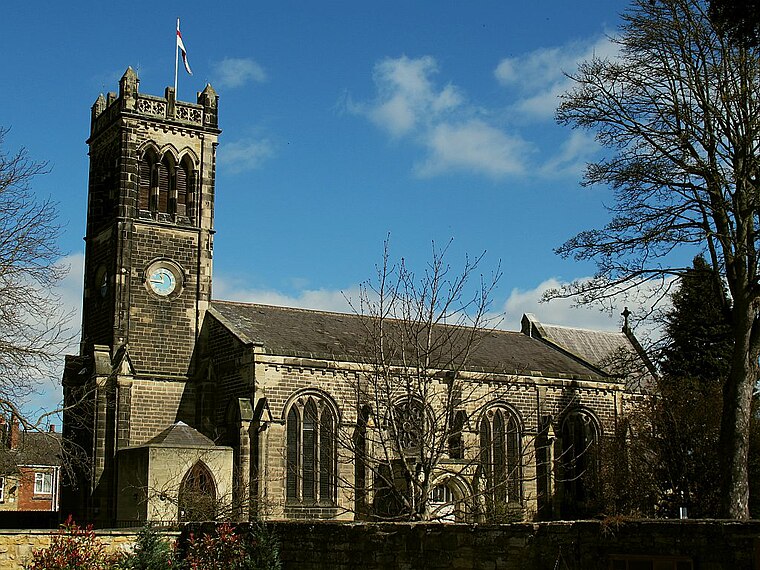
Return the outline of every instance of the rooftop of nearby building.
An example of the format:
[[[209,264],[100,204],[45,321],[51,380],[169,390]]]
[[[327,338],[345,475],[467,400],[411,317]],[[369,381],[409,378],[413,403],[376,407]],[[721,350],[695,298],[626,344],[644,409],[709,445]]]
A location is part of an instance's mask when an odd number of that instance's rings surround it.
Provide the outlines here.
[[[17,464],[22,465],[61,465],[62,457],[61,434],[56,432],[21,431],[19,444],[16,450]]]
[[[215,443],[209,438],[205,436],[180,420],[165,429],[144,444],[145,446],[160,447],[214,447]]]
[[[526,313],[522,320],[522,334],[539,339],[586,361],[608,374],[626,377],[627,382],[631,388],[642,387],[650,384],[654,377],[654,368],[636,339],[626,325],[622,331],[602,331],[542,323],[532,314]]]
[[[261,345],[267,353],[285,356],[367,362],[370,353],[367,330],[369,319],[360,315],[225,301],[213,301],[210,313],[244,343]],[[537,339],[518,332],[489,329],[480,332],[472,345],[472,352],[468,359],[467,369],[509,374],[601,380],[607,376],[606,370],[588,364],[580,356],[557,350]],[[454,343],[466,343],[466,334],[455,335]],[[446,326],[438,326],[436,330],[445,331]]]
[[[28,466],[60,466],[62,462],[62,451],[61,434],[55,431],[55,427],[51,425],[48,431],[25,430],[20,428],[17,418],[7,422],[4,418],[0,418],[0,475],[17,472],[19,467]]]

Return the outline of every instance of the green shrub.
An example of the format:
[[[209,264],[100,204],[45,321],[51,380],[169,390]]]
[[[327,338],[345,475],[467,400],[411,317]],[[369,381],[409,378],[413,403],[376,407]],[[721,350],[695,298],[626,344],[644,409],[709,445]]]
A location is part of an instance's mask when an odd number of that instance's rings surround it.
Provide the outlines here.
[[[130,570],[165,570],[168,568],[177,568],[178,565],[175,559],[175,550],[173,546],[167,539],[160,535],[152,525],[148,524],[140,530],[136,540],[134,551],[128,560],[127,567]]]
[[[279,555],[279,541],[273,531],[261,521],[251,522],[251,534],[249,544],[250,570],[281,570],[281,563]]]

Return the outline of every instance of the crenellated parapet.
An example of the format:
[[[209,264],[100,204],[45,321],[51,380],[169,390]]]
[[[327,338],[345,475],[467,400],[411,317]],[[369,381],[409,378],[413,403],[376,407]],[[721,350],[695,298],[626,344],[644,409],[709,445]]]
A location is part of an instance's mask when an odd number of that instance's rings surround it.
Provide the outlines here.
[[[134,118],[141,116],[154,120],[165,121],[178,127],[210,129],[218,129],[218,96],[209,83],[204,90],[197,94],[197,103],[177,101],[174,89],[170,87],[166,88],[164,97],[139,93],[139,79],[136,73],[130,66],[120,80],[118,94],[111,92],[105,98],[101,93],[92,107],[91,124],[91,136],[95,136],[110,127],[119,115],[128,115]]]

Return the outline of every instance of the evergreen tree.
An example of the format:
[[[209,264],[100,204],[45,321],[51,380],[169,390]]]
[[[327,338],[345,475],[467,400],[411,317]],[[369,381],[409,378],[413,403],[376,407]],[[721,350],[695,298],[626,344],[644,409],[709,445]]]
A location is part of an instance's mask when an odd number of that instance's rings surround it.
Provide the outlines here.
[[[730,319],[731,303],[721,279],[699,255],[679,281],[678,289],[671,294],[672,308],[664,317],[666,346],[660,357],[660,373],[652,397],[642,401],[637,412],[625,420],[625,427],[632,436],[627,454],[627,470],[611,487],[617,511],[672,518],[679,516],[679,507],[685,506],[691,518],[714,518],[720,513],[721,500],[720,493],[720,432],[723,388],[729,372],[733,341]],[[758,419],[759,403],[756,396],[750,428],[750,514],[754,517],[760,515],[760,423]],[[626,463],[621,457],[614,456],[616,468]]]
[[[672,308],[665,317],[665,330],[668,343],[663,352],[657,397],[650,403],[652,427],[650,444],[655,452],[654,476],[661,495],[661,509],[666,516],[676,516],[679,506],[686,506],[691,517],[715,517],[719,514],[720,448],[720,412],[722,408],[722,388],[729,371],[733,343],[730,320],[730,301],[720,278],[699,255],[693,262],[693,266],[681,278],[678,290],[672,294]]]
[[[651,438],[647,445],[655,452],[652,476],[659,490],[661,514],[673,516],[680,503],[688,506],[691,517],[715,517],[719,511],[720,415],[724,382],[729,373],[733,342],[730,319],[731,303],[721,279],[699,255],[680,281],[679,289],[672,295],[672,308],[665,317],[665,330],[668,344],[663,351],[661,362],[661,376],[658,381],[658,397],[650,403]],[[754,518],[760,516],[760,402],[755,394],[750,424],[749,485],[750,498],[749,503],[750,515]]]
[[[693,266],[681,277],[677,290],[671,295],[672,307],[665,316],[665,339],[667,344],[660,358],[660,376],[657,380],[652,397],[643,400],[637,411],[628,418],[631,434],[628,472],[612,486],[619,510],[653,516],[678,517],[680,507],[687,506],[689,517],[715,517],[720,511],[720,473],[719,448],[723,384],[729,371],[729,361],[733,345],[729,320],[730,302],[719,278],[701,256],[694,259]]]
[[[661,367],[663,382],[678,382],[687,377],[707,387],[722,384],[728,374],[733,343],[730,319],[730,303],[720,277],[715,273],[702,256],[696,256],[693,261],[693,266],[681,278],[679,288],[671,297],[673,307],[665,316],[665,332],[668,343],[663,352]]]

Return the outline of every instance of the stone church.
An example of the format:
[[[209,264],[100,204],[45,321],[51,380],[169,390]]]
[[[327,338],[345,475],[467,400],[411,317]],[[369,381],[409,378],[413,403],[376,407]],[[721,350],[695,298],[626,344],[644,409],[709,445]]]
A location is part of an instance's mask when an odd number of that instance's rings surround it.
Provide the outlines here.
[[[405,468],[416,461],[407,448],[422,444],[386,418],[405,413],[402,425],[436,413],[408,400],[375,406],[362,387],[363,377],[373,374],[364,348],[365,320],[358,315],[212,300],[212,276],[216,151],[219,137],[218,96],[209,84],[192,103],[178,101],[170,87],[163,97],[140,94],[138,76],[130,67],[120,80],[118,92],[100,96],[92,107],[82,332],[79,355],[67,357],[64,375],[64,441],[73,458],[73,474],[62,495],[61,512],[102,526],[227,517],[363,519],[393,514],[391,501],[381,504],[399,463]],[[483,520],[501,504],[516,518],[556,518],[579,513],[590,504],[598,459],[594,452],[600,441],[615,434],[620,417],[638,394],[632,385],[651,377],[652,369],[626,325],[620,334],[544,325],[531,315],[525,315],[521,332],[488,330],[473,347],[466,366],[455,373],[442,369],[431,381],[436,391],[452,385],[454,376],[466,380],[470,397],[450,400],[446,437],[427,485],[431,517],[443,520]],[[391,433],[406,441],[391,454],[378,447],[366,454],[369,440],[378,442]]]

